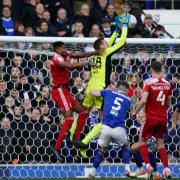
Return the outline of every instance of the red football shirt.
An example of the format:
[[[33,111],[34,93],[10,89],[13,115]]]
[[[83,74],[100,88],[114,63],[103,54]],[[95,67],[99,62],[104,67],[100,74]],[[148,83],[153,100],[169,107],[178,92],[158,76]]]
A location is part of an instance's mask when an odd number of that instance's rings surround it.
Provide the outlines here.
[[[167,106],[168,96],[172,95],[172,91],[171,86],[169,82],[162,78],[150,78],[145,81],[145,85],[143,91],[143,92],[147,92],[149,93],[145,108],[146,112],[146,116],[147,120],[153,121],[153,120],[157,121],[161,120],[162,121],[167,121],[167,111],[168,107]]]
[[[51,72],[53,81],[53,85],[56,86],[66,84],[70,83],[69,82],[70,74],[70,70],[69,68],[58,66],[63,62],[70,62],[70,61],[69,57],[73,55],[72,54],[71,52],[68,52],[67,56],[65,56],[65,57],[58,54],[56,54],[52,57],[51,62],[52,62],[51,65]]]

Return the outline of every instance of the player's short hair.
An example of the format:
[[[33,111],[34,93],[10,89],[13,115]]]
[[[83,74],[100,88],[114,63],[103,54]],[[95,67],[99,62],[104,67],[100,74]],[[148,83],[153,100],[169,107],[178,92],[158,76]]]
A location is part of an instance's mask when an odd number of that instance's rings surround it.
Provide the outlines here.
[[[162,67],[161,63],[157,61],[153,61],[151,64],[151,66],[152,70],[153,70],[158,73],[160,73],[162,71]]]
[[[64,43],[60,41],[55,42],[53,44],[53,48],[55,52],[56,50],[56,49],[64,45]]]
[[[95,50],[99,50],[100,48],[100,46],[102,42],[104,39],[105,38],[100,37],[102,38],[98,38],[94,43],[93,46]]]
[[[121,86],[126,87],[124,88],[129,89],[129,84],[127,82],[123,81],[118,81],[116,87],[117,88],[119,88]]]

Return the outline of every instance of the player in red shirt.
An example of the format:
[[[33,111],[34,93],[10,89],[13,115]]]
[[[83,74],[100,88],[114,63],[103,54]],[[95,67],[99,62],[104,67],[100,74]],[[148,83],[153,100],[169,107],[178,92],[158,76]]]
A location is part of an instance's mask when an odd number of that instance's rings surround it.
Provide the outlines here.
[[[90,52],[86,52],[79,54],[75,54],[67,51],[67,50],[63,42],[56,42],[53,44],[53,48],[56,53],[52,58],[51,61],[51,72],[53,81],[52,96],[53,99],[57,105],[58,105],[61,112],[64,116],[64,122],[63,122],[59,133],[58,138],[53,150],[57,158],[57,160],[61,161],[62,159],[59,151],[61,148],[63,140],[68,133],[69,129],[70,129],[73,122],[73,111],[78,112],[79,114],[77,122],[77,126],[76,130],[74,134],[74,139],[79,140],[80,138],[81,131],[83,128],[86,121],[87,116],[89,112],[78,103],[78,102],[73,96],[70,92],[69,89],[70,69],[73,68],[84,67],[88,65],[92,65],[94,64],[87,61],[88,62],[75,63],[71,63],[70,61],[70,57],[77,58],[85,57],[89,57],[93,55],[98,54],[98,51]]]
[[[153,169],[150,164],[148,150],[146,144],[146,140],[147,140],[152,136],[154,136],[157,140],[157,147],[160,157],[161,160],[164,166],[164,170],[163,173],[167,178],[171,178],[171,172],[169,168],[168,167],[168,158],[166,150],[164,146],[165,133],[167,132],[167,110],[171,103],[171,98],[172,92],[171,87],[169,82],[162,78],[162,67],[160,63],[156,61],[154,61],[151,65],[152,78],[146,79],[144,87],[142,97],[134,112],[132,114],[133,117],[138,113],[141,108],[145,105],[146,117],[146,121],[144,125],[144,127],[142,127],[142,138],[140,138],[140,153],[146,165],[147,170],[148,172],[151,177]]]

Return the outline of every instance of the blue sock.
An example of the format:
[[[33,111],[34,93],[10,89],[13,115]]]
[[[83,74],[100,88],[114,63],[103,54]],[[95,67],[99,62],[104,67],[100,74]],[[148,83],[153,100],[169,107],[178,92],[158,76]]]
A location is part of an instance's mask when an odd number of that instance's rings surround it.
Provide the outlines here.
[[[150,154],[149,152],[150,163],[154,170],[155,173],[157,170],[156,156],[155,153],[151,152]]]
[[[142,161],[143,163],[141,156],[139,152],[137,151],[138,152],[134,152],[133,155],[135,162],[138,168],[144,167],[143,166]]]
[[[128,147],[124,148],[120,151],[122,151],[122,157],[123,161],[125,164],[129,164],[130,160],[130,152],[128,148],[126,148]]]
[[[94,160],[93,167],[97,169],[102,161],[103,161],[104,157],[103,153],[99,150],[97,151],[99,152],[97,152]]]

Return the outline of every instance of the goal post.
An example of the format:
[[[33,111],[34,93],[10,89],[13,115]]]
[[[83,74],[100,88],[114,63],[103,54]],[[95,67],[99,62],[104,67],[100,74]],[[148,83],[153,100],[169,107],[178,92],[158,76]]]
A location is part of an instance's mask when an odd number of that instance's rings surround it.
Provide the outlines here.
[[[82,159],[77,149],[64,140],[62,149],[63,163],[58,163],[55,158],[51,150],[57,137],[63,118],[57,107],[52,100],[50,93],[52,86],[52,82],[50,68],[50,58],[54,53],[52,47],[52,43],[58,41],[64,42],[68,50],[73,52],[92,51],[94,42],[97,38],[51,37],[42,37],[0,36],[0,109],[1,107],[0,118],[1,123],[0,132],[0,177],[17,178],[67,178],[84,177],[86,173],[87,168],[91,167],[95,154],[98,148],[96,138],[91,141],[87,150],[88,159]],[[112,63],[113,71],[111,75],[111,82],[113,86],[118,81],[126,81],[130,84],[131,90],[129,94],[132,100],[133,108],[137,105],[141,96],[143,84],[144,80],[151,76],[150,69],[150,65],[152,61],[156,60],[162,63],[164,77],[171,83],[173,91],[172,106],[169,110],[168,125],[169,132],[166,139],[166,147],[171,168],[174,177],[180,178],[179,170],[180,154],[180,123],[178,123],[177,129],[171,129],[172,125],[172,117],[173,109],[180,98],[180,39],[158,39],[128,38],[125,46],[115,53],[112,57]],[[124,168],[121,157],[121,150],[115,143],[111,143],[109,149],[108,154],[98,171],[98,177],[124,177]],[[71,69],[70,84],[70,89],[79,102],[82,102],[85,88],[90,77],[90,67]],[[131,120],[130,114],[126,121],[130,144],[136,142],[138,138],[139,126]],[[83,138],[98,121],[98,112],[93,108],[81,136]],[[162,166],[157,154],[158,169],[162,174]],[[70,59],[70,61],[75,63],[79,61],[90,60],[90,59]],[[132,172],[136,168],[131,157],[132,164],[131,167]]]

